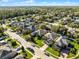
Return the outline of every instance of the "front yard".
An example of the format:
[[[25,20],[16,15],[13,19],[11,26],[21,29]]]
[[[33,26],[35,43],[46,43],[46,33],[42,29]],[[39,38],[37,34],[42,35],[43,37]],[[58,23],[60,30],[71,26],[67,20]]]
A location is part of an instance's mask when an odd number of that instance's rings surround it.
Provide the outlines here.
[[[53,48],[49,47],[48,47],[45,51],[52,56],[58,58],[60,56],[60,52]]]
[[[21,44],[14,39],[10,39],[12,38],[8,37],[4,39],[6,40],[4,41],[8,42],[8,43],[11,47],[16,48],[20,46],[20,45]]]
[[[76,40],[75,38],[73,42],[72,40],[72,42],[68,40],[68,42],[74,47],[72,48],[71,48],[68,54],[68,58],[72,58],[72,57],[76,56],[76,53],[77,55],[79,48],[79,44],[78,43],[79,41],[77,37]]]
[[[79,59],[79,55],[75,58],[73,59]]]
[[[37,37],[35,37],[33,38],[35,43],[37,47],[42,47],[44,45],[43,40],[44,39]]]
[[[28,49],[24,50],[24,48],[21,48],[20,53],[21,55],[25,56],[26,59],[30,59],[34,56],[32,54]]]
[[[31,59],[33,56],[29,50],[26,50],[27,58],[27,59]]]
[[[28,35],[23,35],[23,34],[20,36],[26,40],[30,37],[29,33]]]

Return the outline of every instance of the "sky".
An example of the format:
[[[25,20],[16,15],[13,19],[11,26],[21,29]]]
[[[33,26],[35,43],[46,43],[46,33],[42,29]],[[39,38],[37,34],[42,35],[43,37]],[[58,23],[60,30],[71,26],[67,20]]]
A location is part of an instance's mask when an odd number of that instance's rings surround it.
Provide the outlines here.
[[[0,6],[79,6],[79,0],[0,0]]]

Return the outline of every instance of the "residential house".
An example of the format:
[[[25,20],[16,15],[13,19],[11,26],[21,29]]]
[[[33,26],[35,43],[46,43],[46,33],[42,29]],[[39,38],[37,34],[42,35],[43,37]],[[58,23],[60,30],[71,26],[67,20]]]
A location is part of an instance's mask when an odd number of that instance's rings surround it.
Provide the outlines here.
[[[4,50],[0,50],[0,58],[1,58],[10,53],[11,51]]]
[[[74,21],[74,23],[79,24],[79,17],[73,17]]]
[[[18,53],[14,51],[11,52],[0,59],[11,59],[15,57]]]
[[[68,45],[67,40],[66,42],[66,37],[63,37],[62,35],[62,37],[59,41],[55,43],[55,46],[60,49],[63,48],[67,47]]]
[[[58,36],[58,34],[54,32],[50,33],[51,32],[47,33],[44,35],[46,38],[46,44],[50,44],[54,41],[55,41]]]
[[[36,35],[41,37],[44,36],[47,31],[45,30],[40,29],[40,30],[35,31],[31,33],[31,36],[36,36]]]

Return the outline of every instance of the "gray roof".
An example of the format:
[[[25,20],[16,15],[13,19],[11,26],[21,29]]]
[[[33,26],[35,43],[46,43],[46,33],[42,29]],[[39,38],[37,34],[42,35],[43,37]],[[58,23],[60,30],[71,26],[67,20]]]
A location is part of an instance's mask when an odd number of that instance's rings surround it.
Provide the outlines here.
[[[53,33],[49,33],[45,34],[44,38],[46,39],[46,44],[50,44],[58,37],[57,33],[51,32]]]
[[[26,22],[33,22],[33,19],[32,18],[28,18],[27,17]]]
[[[64,45],[68,45],[67,41],[65,40],[67,39],[61,39],[61,43]]]
[[[1,58],[2,59],[11,59],[17,55],[17,52],[13,51],[12,52],[8,54]]]
[[[38,30],[31,33],[32,36],[37,35],[41,36],[45,34],[46,32],[46,30]]]
[[[66,39],[62,39],[55,44],[59,46],[60,47],[69,45],[68,44],[66,40]]]
[[[75,20],[75,23],[79,23],[79,20]]]
[[[44,36],[50,39],[52,39],[52,40],[57,38],[57,33],[53,32],[52,33],[48,33]]]
[[[60,41],[56,44],[61,47],[62,45],[61,41]]]
[[[0,58],[3,57],[11,52],[11,51],[4,50],[0,50]]]
[[[0,46],[7,44],[7,42],[0,42]]]
[[[35,26],[28,26],[27,29],[33,31],[35,31]]]
[[[4,39],[5,37],[6,39],[6,36],[2,36],[1,38],[0,36],[0,41]]]

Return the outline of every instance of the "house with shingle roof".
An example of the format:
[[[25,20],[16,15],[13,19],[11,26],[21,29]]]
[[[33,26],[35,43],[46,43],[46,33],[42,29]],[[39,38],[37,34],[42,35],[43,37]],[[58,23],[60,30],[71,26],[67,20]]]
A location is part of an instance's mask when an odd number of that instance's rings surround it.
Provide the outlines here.
[[[36,35],[41,37],[44,36],[47,31],[45,30],[40,29],[40,30],[35,31],[31,33],[31,36],[35,36]]]
[[[60,49],[64,47],[67,47],[68,45],[68,41],[67,43],[66,37],[62,37],[59,41],[55,43],[55,46]]]
[[[59,35],[57,33],[53,32],[51,33],[49,32],[45,34],[44,37],[46,38],[46,42],[47,44],[51,44],[52,42],[56,40]]]

